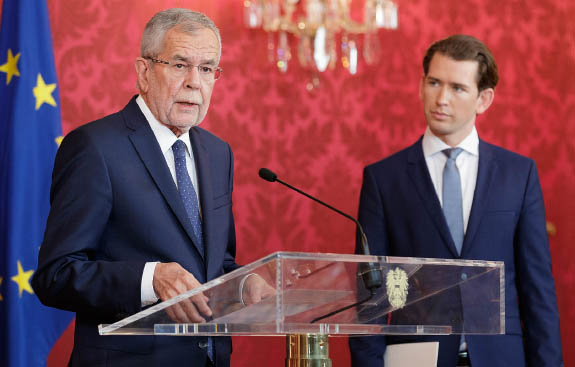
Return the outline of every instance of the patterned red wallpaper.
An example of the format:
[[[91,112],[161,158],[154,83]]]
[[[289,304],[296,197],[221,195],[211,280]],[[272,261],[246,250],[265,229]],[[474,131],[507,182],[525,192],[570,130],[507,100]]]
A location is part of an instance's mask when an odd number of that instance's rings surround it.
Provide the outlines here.
[[[412,143],[422,134],[425,124],[417,93],[423,53],[430,42],[454,33],[467,33],[477,36],[489,45],[498,61],[501,77],[494,104],[489,111],[478,119],[478,130],[481,138],[534,158],[537,162],[546,200],[547,216],[553,230],[550,239],[560,312],[566,365],[575,365],[575,283],[574,245],[575,241],[575,69],[575,3],[570,0],[399,0],[399,31],[380,31],[382,59],[376,66],[359,65],[359,73],[352,77],[339,66],[335,71],[322,74],[319,88],[310,92],[305,89],[312,75],[296,65],[295,54],[287,74],[282,74],[267,60],[266,37],[263,32],[243,29],[241,0],[217,0],[207,1],[113,0],[95,1],[49,0],[64,131],[120,109],[135,92],[135,74],[133,65],[144,24],[158,10],[175,6],[187,7],[205,12],[220,26],[223,40],[223,77],[216,83],[211,108],[203,126],[230,142],[236,157],[234,205],[237,221],[239,263],[247,263],[278,250],[351,253],[354,246],[354,225],[280,186],[267,183],[258,178],[257,171],[263,165],[277,171],[285,180],[318,196],[349,213],[356,214],[363,167]],[[233,366],[282,365],[284,356],[284,339],[262,338],[234,338]],[[330,344],[334,367],[349,366],[346,338],[335,338]],[[68,332],[51,356],[51,367],[66,363],[72,339]]]

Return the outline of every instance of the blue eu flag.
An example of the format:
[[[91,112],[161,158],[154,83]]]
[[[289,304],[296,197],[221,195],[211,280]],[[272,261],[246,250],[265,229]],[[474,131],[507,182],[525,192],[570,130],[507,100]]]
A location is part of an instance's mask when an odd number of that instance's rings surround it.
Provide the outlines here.
[[[44,0],[4,0],[0,36],[0,366],[45,366],[47,357],[53,345],[73,319],[73,314],[43,306],[34,293],[30,283],[31,278],[37,266],[37,258],[49,210],[49,190],[53,163],[61,136],[60,106],[47,7]]]

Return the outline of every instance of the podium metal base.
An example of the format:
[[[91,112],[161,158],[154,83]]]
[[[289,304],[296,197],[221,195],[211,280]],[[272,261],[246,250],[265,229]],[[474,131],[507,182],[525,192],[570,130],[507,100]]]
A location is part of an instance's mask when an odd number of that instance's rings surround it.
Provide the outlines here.
[[[329,346],[328,335],[304,334],[292,334],[286,336],[286,354],[285,367],[331,367],[332,363],[329,357]]]

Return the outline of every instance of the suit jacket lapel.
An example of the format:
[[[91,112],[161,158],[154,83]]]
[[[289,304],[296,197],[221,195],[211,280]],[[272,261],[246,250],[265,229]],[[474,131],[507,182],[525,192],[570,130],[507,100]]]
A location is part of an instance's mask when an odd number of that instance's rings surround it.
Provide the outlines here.
[[[497,164],[492,150],[486,142],[479,140],[479,160],[477,180],[473,200],[471,211],[462,249],[462,256],[469,252],[473,243],[473,239],[476,234],[485,211],[486,205],[488,201],[489,194],[493,181],[496,176]]]
[[[427,212],[437,228],[446,246],[454,257],[459,257],[442,210],[440,203],[434,188],[424,156],[422,146],[422,138],[418,142],[410,147],[408,154],[408,173]]]
[[[206,259],[210,259],[210,255],[213,250],[213,246],[211,246],[209,233],[212,233],[211,224],[211,215],[213,200],[211,166],[209,153],[207,149],[200,138],[200,134],[197,127],[191,128],[189,133],[192,149],[193,149],[199,187],[199,197],[202,215],[202,227],[204,235],[203,242]],[[209,264],[209,260],[205,260],[206,264]]]
[[[133,131],[129,136],[129,138],[148,171],[161,193],[196,247],[194,233],[178,191],[155,136],[143,114],[134,99],[131,101],[122,112],[128,128]]]

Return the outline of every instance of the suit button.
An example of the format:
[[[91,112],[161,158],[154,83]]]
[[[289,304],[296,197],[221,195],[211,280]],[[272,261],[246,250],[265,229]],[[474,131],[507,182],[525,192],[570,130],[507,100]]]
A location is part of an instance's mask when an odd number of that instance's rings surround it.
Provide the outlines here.
[[[466,280],[468,276],[467,275],[466,273],[462,273],[461,275],[461,279],[464,280]]]
[[[198,343],[198,347],[202,349],[205,349],[208,345],[208,344],[207,340],[203,340]]]

